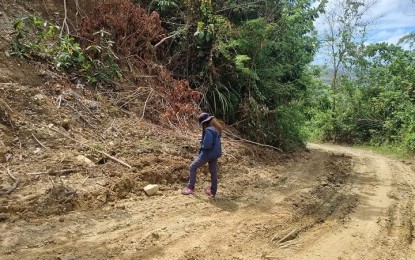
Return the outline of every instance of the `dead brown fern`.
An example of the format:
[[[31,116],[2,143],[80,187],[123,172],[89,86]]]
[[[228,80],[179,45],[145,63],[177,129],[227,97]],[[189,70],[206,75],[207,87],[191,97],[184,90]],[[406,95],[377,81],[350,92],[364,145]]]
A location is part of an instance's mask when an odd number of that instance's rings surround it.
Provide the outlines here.
[[[190,88],[187,80],[177,80],[172,78],[169,71],[161,67],[159,75],[159,87],[155,97],[155,106],[164,108],[160,116],[161,121],[180,125],[183,122],[187,122],[194,119],[193,116],[197,115],[200,111],[198,103],[201,98],[201,93]]]
[[[154,46],[165,37],[166,30],[161,25],[161,21],[158,13],[154,12],[148,15],[145,9],[139,6],[135,5],[129,0],[112,0],[99,3],[89,15],[82,20],[79,27],[79,34],[81,41],[85,46],[89,46],[92,42],[99,44],[100,37],[95,33],[104,30],[109,33],[111,38],[114,42],[113,48],[115,53],[124,59],[134,57],[137,62],[143,61],[154,60],[155,55],[163,55],[163,49],[159,48],[155,49]]]
[[[120,65],[128,66],[130,71],[135,69],[140,71],[138,74],[143,74],[153,76],[146,79],[135,78],[136,85],[142,85],[146,84],[152,87],[154,91],[149,100],[146,114],[148,118],[158,122],[176,126],[187,125],[187,121],[199,113],[198,103],[202,95],[198,91],[192,90],[189,86],[188,81],[174,79],[168,69],[158,64],[158,61],[166,58],[167,52],[163,46],[166,35],[166,30],[162,27],[159,15],[155,12],[148,14],[146,10],[138,5],[134,5],[130,0],[111,0],[99,3],[91,13],[81,21],[79,31],[79,39],[84,46],[89,46],[93,43],[100,45],[100,36],[95,32],[104,31],[109,33],[110,40],[114,42],[112,47],[114,52],[119,58]]]

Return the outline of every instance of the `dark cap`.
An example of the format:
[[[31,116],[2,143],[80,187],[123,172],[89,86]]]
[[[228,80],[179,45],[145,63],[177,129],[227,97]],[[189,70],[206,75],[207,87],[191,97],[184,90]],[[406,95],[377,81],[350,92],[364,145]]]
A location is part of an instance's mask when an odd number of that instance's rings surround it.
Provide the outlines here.
[[[209,121],[213,118],[215,117],[213,116],[208,113],[201,113],[198,118],[199,124],[202,124]]]

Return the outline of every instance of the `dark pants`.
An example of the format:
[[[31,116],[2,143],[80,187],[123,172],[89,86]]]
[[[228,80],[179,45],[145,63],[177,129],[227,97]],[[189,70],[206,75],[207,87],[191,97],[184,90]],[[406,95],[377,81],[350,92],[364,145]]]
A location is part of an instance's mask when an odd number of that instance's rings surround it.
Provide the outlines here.
[[[196,179],[196,170],[205,164],[208,163],[209,169],[209,171],[211,175],[211,192],[214,196],[215,195],[217,191],[217,185],[218,181],[217,174],[217,159],[208,161],[210,160],[203,159],[199,156],[190,164],[189,169],[189,181],[187,186],[192,189],[196,188],[195,187]]]

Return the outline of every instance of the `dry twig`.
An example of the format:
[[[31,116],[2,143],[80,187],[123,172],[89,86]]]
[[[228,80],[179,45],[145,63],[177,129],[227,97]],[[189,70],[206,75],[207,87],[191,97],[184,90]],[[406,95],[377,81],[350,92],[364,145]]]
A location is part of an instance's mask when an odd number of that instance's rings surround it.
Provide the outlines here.
[[[83,180],[82,185],[84,186],[86,182],[89,177],[89,175]]]
[[[26,173],[29,175],[40,175],[45,174],[52,175],[52,176],[56,175],[58,176],[67,174],[77,172],[80,170],[78,169],[65,169],[61,170],[50,170],[42,172],[38,172]]]
[[[7,103],[5,103],[7,102],[2,99],[0,99],[0,100],[6,107],[9,111],[9,112],[13,112],[13,111],[10,107]]]
[[[51,128],[52,131],[56,132],[73,141],[81,145],[88,147],[88,148],[93,150],[106,156],[112,160],[121,164],[131,169],[133,167],[119,159],[112,156],[105,152],[91,146],[73,138],[55,129]]]
[[[229,135],[238,140],[239,140],[249,143],[254,144],[259,146],[271,148],[278,151],[283,152],[283,150],[281,150],[281,149],[274,146],[258,143],[250,140],[245,139],[240,137],[235,134],[234,134],[231,132],[226,130],[223,132]]]
[[[175,34],[168,36],[159,41],[158,43],[154,45],[154,48],[156,48],[165,41],[176,36],[176,34]]]
[[[81,119],[86,123],[93,129],[97,128],[89,122],[78,110],[71,106],[67,106],[70,108],[79,115],[80,119]]]
[[[278,241],[277,244],[280,244],[296,238],[298,234],[299,233],[297,229],[294,229],[291,231]],[[277,238],[276,234],[271,240],[271,242],[275,241]]]
[[[0,191],[0,195],[8,195],[17,188],[17,187],[19,183],[19,179],[13,176],[9,168],[2,166],[5,170],[7,172],[4,172],[0,171],[1,173],[6,174],[11,178],[14,182],[12,186],[9,190],[5,191]]]
[[[153,93],[153,89],[151,88],[150,92],[144,104],[142,116],[141,117],[138,121],[141,121],[144,117],[147,104],[150,98]]]
[[[58,108],[60,108],[62,100],[62,95],[63,94],[59,95],[57,99],[58,101],[57,109]]]
[[[37,142],[37,143],[43,147],[43,148],[48,149],[49,149],[49,148],[42,144],[36,137],[32,132],[33,139],[34,138]]]

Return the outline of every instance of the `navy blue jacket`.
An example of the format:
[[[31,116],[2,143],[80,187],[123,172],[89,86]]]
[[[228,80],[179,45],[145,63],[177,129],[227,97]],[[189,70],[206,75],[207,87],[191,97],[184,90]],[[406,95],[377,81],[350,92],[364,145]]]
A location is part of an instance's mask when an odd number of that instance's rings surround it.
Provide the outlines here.
[[[199,156],[203,159],[208,161],[217,159],[222,156],[221,141],[221,137],[219,132],[215,127],[211,126],[209,126],[203,131],[201,143],[201,148]]]

